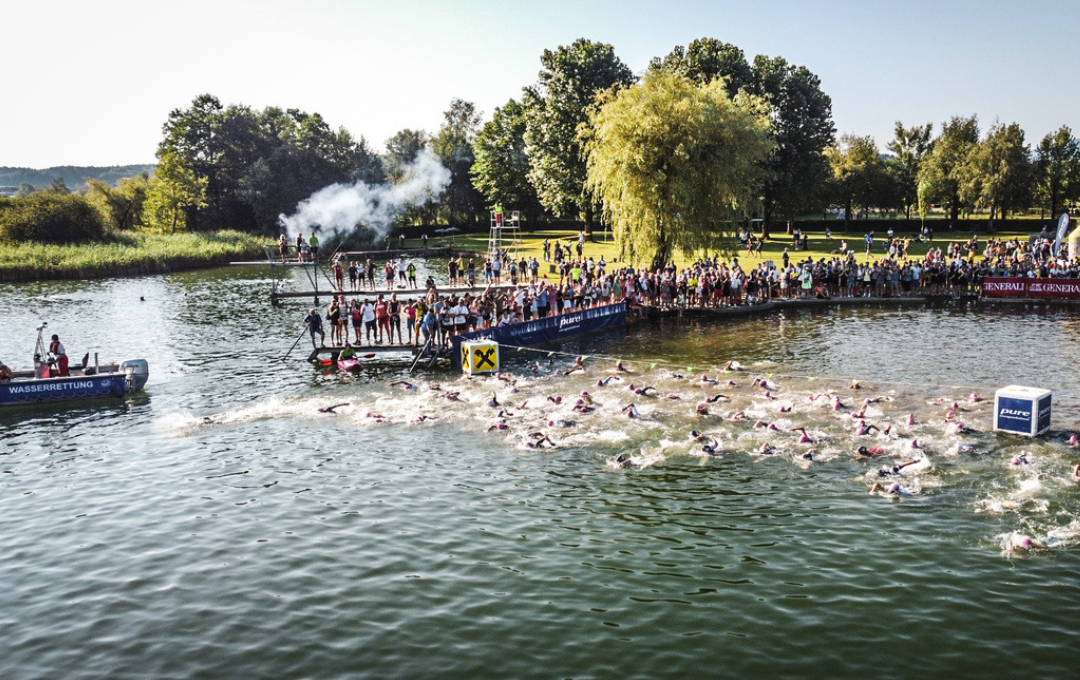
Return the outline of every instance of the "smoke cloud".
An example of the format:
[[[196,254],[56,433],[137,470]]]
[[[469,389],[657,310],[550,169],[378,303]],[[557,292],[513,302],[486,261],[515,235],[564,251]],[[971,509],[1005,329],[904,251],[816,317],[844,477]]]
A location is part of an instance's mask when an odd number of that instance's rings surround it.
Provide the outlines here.
[[[300,234],[307,235],[314,233],[324,238],[348,235],[359,225],[374,229],[377,239],[388,233],[393,221],[409,207],[417,206],[439,196],[450,182],[451,174],[430,149],[425,147],[404,171],[402,183],[371,185],[361,182],[353,184],[336,184],[323,188],[298,204],[296,211],[292,216],[279,215],[279,222],[291,240]]]

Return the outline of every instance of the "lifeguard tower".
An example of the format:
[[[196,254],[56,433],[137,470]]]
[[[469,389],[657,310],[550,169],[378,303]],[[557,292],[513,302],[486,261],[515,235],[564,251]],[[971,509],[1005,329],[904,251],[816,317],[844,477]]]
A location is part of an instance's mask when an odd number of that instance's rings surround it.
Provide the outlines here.
[[[514,250],[520,246],[520,213],[516,210],[509,211],[504,213],[501,204],[497,204],[494,210],[490,211],[490,229],[488,255],[493,259],[497,257],[506,260],[513,255]]]

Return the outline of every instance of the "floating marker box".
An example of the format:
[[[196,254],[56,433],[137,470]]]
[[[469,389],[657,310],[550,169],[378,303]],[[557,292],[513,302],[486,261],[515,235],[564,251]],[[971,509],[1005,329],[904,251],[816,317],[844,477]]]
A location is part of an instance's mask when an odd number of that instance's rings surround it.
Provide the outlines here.
[[[1044,433],[1050,428],[1052,407],[1052,392],[1044,389],[1013,385],[1000,389],[995,393],[994,412],[994,430],[1030,436],[1036,436]]]
[[[472,375],[499,371],[499,346],[497,342],[490,340],[476,340],[474,341],[466,341],[461,343],[461,364],[463,372]]]

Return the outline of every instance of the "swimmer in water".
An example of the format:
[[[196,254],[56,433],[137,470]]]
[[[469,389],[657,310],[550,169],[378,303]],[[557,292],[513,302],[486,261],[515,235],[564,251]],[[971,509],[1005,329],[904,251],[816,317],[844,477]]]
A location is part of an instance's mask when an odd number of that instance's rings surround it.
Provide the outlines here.
[[[655,387],[651,386],[646,386],[635,390],[635,393],[642,396],[655,396],[657,391]],[[650,391],[654,393],[650,395]]]
[[[1008,537],[1003,545],[1003,554],[1009,554],[1016,550],[1029,550],[1037,548],[1046,548],[1044,544],[1028,536],[1021,534],[1015,534]]]
[[[718,394],[712,397],[708,397],[704,400],[708,403],[714,403],[720,400],[730,401],[730,398],[727,396],[722,394]]]
[[[1073,467],[1071,475],[1072,479],[1076,480],[1080,480],[1080,464],[1078,464]]]
[[[877,425],[869,424],[864,421],[860,420],[856,428],[856,435],[862,436],[871,434],[875,430],[881,433],[881,430]]]
[[[891,401],[891,398],[887,396],[877,396],[870,398],[865,398],[863,401],[864,404],[878,403],[884,401]]]
[[[681,396],[675,393],[667,393],[664,398],[670,400],[678,400],[682,398]]]
[[[813,439],[809,437],[804,427],[792,429],[792,432],[799,432],[800,436],[797,443],[814,443]]]
[[[562,397],[558,395],[548,395],[547,400],[552,402],[557,405],[562,403]]]
[[[893,483],[887,486],[880,482],[875,482],[870,488],[868,493],[871,494],[880,493],[883,495],[907,495],[907,492],[897,483]]]
[[[488,427],[486,431],[489,432],[493,430],[507,430],[508,426],[505,420],[500,419],[490,426]]]
[[[856,379],[853,379],[850,384],[850,389],[855,390],[861,389],[860,381]]]
[[[793,411],[793,405],[789,404],[781,404],[778,410],[779,413],[789,413]]]
[[[775,424],[764,420],[758,420],[753,424],[752,429],[763,428],[774,431],[778,431],[779,429]]]
[[[532,448],[541,449],[546,447],[549,448],[555,448],[557,445],[549,436],[541,432],[532,432],[527,435],[535,441],[526,440],[524,443],[526,447],[532,449]]]
[[[394,387],[392,386],[402,385],[404,390],[414,390],[418,388],[414,385],[404,380],[400,380],[389,383],[389,386]]]
[[[426,421],[429,417],[429,416],[424,415],[420,415],[415,418],[414,422],[417,423],[422,423]]]
[[[901,462],[891,467],[882,468],[878,470],[878,476],[891,476],[900,475],[903,469],[909,466],[920,462],[920,459],[913,459],[913,460]]]
[[[319,408],[316,410],[320,413],[334,414],[336,408],[349,405],[349,403],[340,403],[325,407]]]
[[[1033,462],[1029,457],[1029,452],[1023,451],[1018,456],[1014,456],[1010,461],[1010,466],[1018,466],[1027,465]]]
[[[597,380],[597,386],[607,386],[612,380],[621,381],[621,379],[617,376],[611,375],[605,378]]]
[[[860,419],[865,417],[866,409],[866,405],[864,405],[857,411],[855,411],[850,414],[852,418]]]
[[[620,410],[630,418],[640,418],[641,415],[637,408],[635,404],[631,403]]]
[[[495,392],[491,392],[491,398],[486,402],[488,407],[496,408],[500,406],[499,402],[497,401]]]
[[[460,402],[464,403],[466,400],[460,398],[460,393],[456,391],[446,391],[443,396],[447,399],[451,401]]]
[[[872,447],[860,446],[857,451],[857,455],[860,457],[867,458],[874,457],[886,453],[885,449],[878,447]]]
[[[837,411],[845,409],[846,407],[839,399],[838,397],[834,395],[833,400],[831,405],[832,409]]]
[[[586,405],[585,401],[579,398],[572,410],[583,414],[595,412],[596,408]]]
[[[743,369],[740,364],[736,361],[728,361],[723,368],[723,370],[728,371],[742,371]]]
[[[764,455],[770,455],[776,453],[777,450],[770,444],[767,442],[761,445],[757,450],[758,453]]]
[[[700,382],[708,384],[717,384],[718,381],[715,379],[711,379],[704,373],[701,377]]]
[[[567,428],[576,426],[576,421],[560,419],[555,420],[548,420],[548,427],[556,427]]]
[[[623,468],[629,466],[632,462],[629,456],[624,454],[620,454],[614,459],[613,464],[618,468]]]
[[[623,363],[621,361],[617,361],[616,365],[614,370],[618,372],[625,373],[632,373],[628,369],[624,367]]]
[[[710,455],[715,455],[719,452],[720,444],[716,437],[709,435],[706,440],[702,445],[702,451]]]
[[[695,408],[696,414],[700,416],[705,416],[710,415],[707,403],[698,403]]]
[[[579,401],[583,401],[586,403],[591,405],[593,402],[591,395],[587,391],[583,390],[580,394],[580,398]]]
[[[905,419],[905,424],[908,426],[912,426],[916,424],[916,422],[912,414],[908,413]]]
[[[1077,448],[1080,444],[1080,439],[1074,434],[1069,439],[1068,443],[1071,448]]]
[[[799,459],[810,462],[814,462],[818,459],[815,458],[815,453],[813,449],[812,449],[805,452],[799,456]]]
[[[582,356],[577,356],[574,363],[568,371],[575,371],[579,370],[584,371],[586,367]]]
[[[737,421],[746,420],[747,418],[746,413],[742,411],[738,411],[731,415],[731,420]]]

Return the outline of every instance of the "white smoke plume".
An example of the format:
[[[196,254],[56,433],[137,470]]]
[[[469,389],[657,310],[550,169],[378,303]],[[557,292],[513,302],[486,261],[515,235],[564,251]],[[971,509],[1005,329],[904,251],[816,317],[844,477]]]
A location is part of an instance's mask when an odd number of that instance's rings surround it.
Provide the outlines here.
[[[440,195],[451,181],[451,174],[428,147],[420,151],[412,163],[404,168],[403,181],[398,184],[369,185],[363,182],[352,184],[336,184],[323,188],[298,204],[296,212],[292,216],[279,215],[279,222],[291,240],[300,234],[307,236],[313,233],[324,238],[348,235],[359,225],[373,229],[377,239],[388,233],[393,221],[409,207],[420,205]]]

